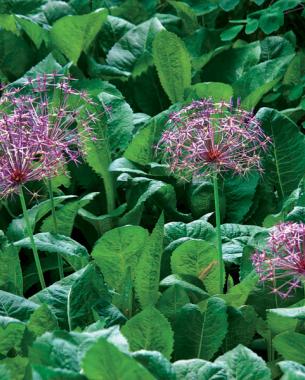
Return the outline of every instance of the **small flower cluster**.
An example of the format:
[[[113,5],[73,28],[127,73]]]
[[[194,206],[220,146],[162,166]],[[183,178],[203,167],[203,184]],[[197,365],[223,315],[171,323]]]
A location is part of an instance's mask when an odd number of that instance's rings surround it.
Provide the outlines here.
[[[305,224],[300,223],[286,222],[277,225],[272,229],[268,240],[266,249],[261,251],[256,251],[251,258],[255,269],[259,276],[261,282],[269,282],[273,293],[278,295],[282,298],[286,298],[297,288],[301,286],[301,282],[305,279]]]
[[[201,99],[193,102],[179,111],[171,114],[165,130],[157,146],[157,151],[162,151],[164,162],[169,165],[171,172],[176,173],[182,178],[186,179],[197,178],[230,172],[243,176],[253,169],[262,172],[260,153],[267,150],[270,138],[266,136],[260,127],[259,122],[252,113],[244,110],[239,107],[233,107],[232,103],[221,102],[215,103],[210,99]]]
[[[65,163],[71,161],[77,163],[82,153],[82,142],[85,136],[90,136],[92,123],[96,121],[96,115],[88,111],[88,105],[93,105],[92,101],[86,93],[75,90],[71,87],[72,78],[57,73],[40,75],[35,78],[29,78],[25,84],[16,88],[5,88],[0,101],[0,192],[3,197],[18,191],[19,187],[30,181],[53,177],[63,172]],[[77,129],[77,123],[81,124],[81,129]]]

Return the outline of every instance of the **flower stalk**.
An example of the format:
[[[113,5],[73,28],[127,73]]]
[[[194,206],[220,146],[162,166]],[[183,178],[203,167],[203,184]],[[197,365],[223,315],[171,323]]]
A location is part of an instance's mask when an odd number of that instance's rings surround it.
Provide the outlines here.
[[[26,205],[24,194],[22,187],[23,186],[20,186],[19,191],[19,196],[20,200],[27,230],[28,235],[31,244],[34,257],[35,263],[37,270],[39,279],[42,289],[46,287],[42,269],[40,261],[36,244],[33,235],[33,231],[31,225],[28,211]]]
[[[48,179],[47,182],[48,190],[50,199],[51,207],[51,211],[53,223],[54,231],[57,235],[58,233],[58,227],[56,213],[55,209],[55,205],[52,187],[52,183],[50,179]],[[59,272],[60,279],[63,279],[64,277],[63,262],[61,255],[57,253],[58,268]]]
[[[213,178],[214,198],[215,208],[216,224],[216,228],[217,250],[218,254],[219,272],[219,293],[222,294],[224,286],[223,282],[224,272],[223,268],[224,268],[223,258],[222,251],[222,247],[221,226],[220,201],[219,200],[219,190],[217,174],[215,174]]]

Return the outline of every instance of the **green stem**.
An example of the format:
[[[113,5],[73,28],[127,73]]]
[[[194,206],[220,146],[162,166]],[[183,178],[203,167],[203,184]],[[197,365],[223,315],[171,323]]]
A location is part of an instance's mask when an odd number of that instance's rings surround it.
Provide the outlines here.
[[[103,179],[106,196],[107,207],[107,211],[108,213],[112,212],[115,208],[115,198],[114,185],[112,175],[110,172],[107,172],[103,174]]]
[[[40,282],[42,289],[46,287],[42,269],[38,253],[37,247],[34,240],[33,233],[30,221],[29,214],[27,209],[24,195],[22,187],[20,187],[19,191],[19,195],[22,208],[26,226],[28,234],[31,244],[35,262]]]
[[[55,208],[55,204],[53,195],[52,184],[50,179],[48,179],[47,182],[48,189],[51,205],[51,210],[53,222],[54,230],[57,235],[58,232],[58,227],[56,213]],[[60,279],[63,279],[64,277],[63,262],[62,258],[60,254],[57,254],[57,258],[59,273]]]
[[[222,252],[221,226],[220,207],[219,197],[218,180],[217,175],[214,175],[213,179],[214,193],[215,210],[216,220],[216,234],[217,242],[218,260],[220,269],[219,270],[219,291],[222,295],[224,286],[223,282],[224,272],[224,266]]]

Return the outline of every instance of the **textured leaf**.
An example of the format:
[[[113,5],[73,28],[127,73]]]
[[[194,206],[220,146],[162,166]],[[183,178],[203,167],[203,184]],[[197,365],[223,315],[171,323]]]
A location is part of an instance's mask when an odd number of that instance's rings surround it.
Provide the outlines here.
[[[195,240],[189,240],[178,246],[173,253],[171,259],[171,265],[173,273],[180,274],[186,274],[198,277],[203,283],[210,294],[216,294],[219,290],[219,268],[217,250],[215,246],[207,241]]]
[[[108,53],[106,60],[107,64],[120,70],[123,75],[128,76],[130,75],[137,76],[145,72],[152,63],[152,45],[154,37],[164,28],[157,18],[153,18],[137,26],[130,30],[124,35],[114,45]]]
[[[305,335],[295,332],[291,331],[287,331],[278,335],[273,339],[273,343],[274,347],[279,354],[283,356],[287,360],[292,360],[305,365],[304,349],[305,351]]]
[[[191,84],[191,65],[189,56],[182,40],[173,33],[166,31],[162,31],[155,37],[153,44],[153,57],[157,70],[161,84],[173,104],[184,99],[184,92]]]
[[[191,304],[187,304],[182,308],[174,325],[175,341],[175,357],[178,359],[199,358],[208,360],[211,359],[220,347],[227,332],[227,315],[225,302],[219,298],[212,297],[208,301],[206,311],[202,314],[198,306]]]
[[[159,352],[155,351],[140,350],[132,354],[133,358],[134,358],[146,368],[154,375],[156,379],[161,380],[176,380],[176,374],[171,363]]]
[[[7,235],[10,240],[15,241],[23,239],[27,236],[27,231],[25,221],[23,216],[20,216],[12,221],[9,226],[7,231]],[[28,210],[29,214],[30,223],[33,230],[34,230],[36,223],[44,217],[51,209],[51,204],[50,200],[42,202]],[[73,198],[74,196],[69,195],[56,197],[54,199],[55,206],[63,202],[67,199]]]
[[[237,347],[216,359],[215,364],[220,364],[227,370],[228,380],[271,380],[271,373],[263,359],[247,348],[242,345],[238,345]]]
[[[83,327],[94,321],[93,308],[103,302],[106,303],[110,303],[111,297],[105,284],[103,276],[95,265],[89,264],[84,270],[84,272],[73,283],[68,294],[67,305],[67,314],[70,330],[79,327]]]
[[[164,217],[162,213],[154,229],[148,239],[145,245],[144,250],[137,265],[136,269],[135,288],[136,294],[140,302],[142,309],[146,307],[155,305],[159,296],[158,291],[159,287],[160,267],[163,250]]]
[[[49,232],[39,233],[34,235],[34,240],[36,244],[38,250],[45,252],[52,253],[57,253],[61,255],[75,270],[79,270],[87,264],[89,260],[89,256],[86,248],[74,240],[66,236],[48,233]],[[15,246],[25,248],[31,249],[31,243],[29,238],[25,238],[14,243]]]
[[[176,284],[170,287],[166,290],[164,292],[160,298],[158,302],[157,307],[161,312],[163,314],[171,321],[175,320],[178,313],[184,305],[190,302],[189,298],[185,290],[180,286]]]
[[[247,109],[251,109],[255,107],[264,94],[265,94],[275,86],[280,80],[284,74],[287,67],[294,55],[286,56],[263,62],[251,68],[237,81],[233,84],[234,94],[241,97],[242,101],[242,106]]]
[[[286,331],[294,331],[299,323],[305,320],[305,306],[300,307],[280,308],[267,310],[267,319],[268,325],[273,334],[276,335]]]
[[[231,86],[227,84],[223,83],[213,82],[208,82],[204,83],[197,83],[191,86],[187,91],[187,100],[199,99],[204,98],[211,98],[215,101],[220,101],[225,100],[229,101],[233,94],[233,90]]]
[[[1,264],[0,269],[0,289],[5,291],[19,295],[22,295],[23,291],[23,281],[21,267],[19,258],[18,251],[12,244],[9,244],[3,234],[0,231],[0,260]]]
[[[126,337],[132,351],[137,351],[142,349],[161,352],[166,358],[170,358],[173,348],[173,333],[169,322],[158,310],[153,307],[148,307],[128,321],[122,328],[122,332]]]
[[[12,348],[18,352],[20,349],[21,343],[25,329],[25,324],[15,319],[8,317],[0,317],[0,355],[6,355]]]
[[[83,360],[82,366],[85,374],[89,380],[112,380],[116,378],[122,380],[131,380],[129,379],[138,380],[151,380],[156,379],[148,371],[129,356],[121,352],[113,345],[109,343],[104,339],[100,339],[86,354]]]
[[[30,315],[40,306],[35,303],[22,297],[0,290],[0,316],[14,318],[19,320],[25,322],[30,318]]]
[[[41,335],[48,331],[52,331],[58,328],[58,324],[56,319],[54,315],[49,308],[45,305],[41,305],[36,309],[30,317],[29,321],[27,323],[27,327],[36,337]]]
[[[76,64],[82,51],[87,51],[91,43],[100,29],[107,16],[107,11],[104,9],[86,15],[76,16],[69,16],[63,17],[56,21],[53,26],[50,33],[51,40],[55,47],[57,47],[65,56]]]
[[[57,233],[66,236],[70,236],[72,232],[74,223],[77,213],[80,208],[84,207],[92,201],[99,193],[95,192],[94,193],[90,193],[78,200],[70,202],[61,207],[60,209],[55,211],[57,223]],[[45,219],[43,223],[41,228],[41,232],[51,232],[56,233],[53,221],[52,215]]]
[[[133,283],[135,276],[135,270],[144,245],[148,235],[147,231],[141,227],[137,226],[125,226],[123,227],[116,228],[105,233],[96,243],[92,252],[92,256],[102,272],[108,285],[115,290],[114,301],[115,304],[122,305],[123,297],[123,293],[125,282],[125,275],[128,270],[130,270],[131,280]]]
[[[257,113],[257,117],[261,122],[265,133],[271,137],[273,144],[270,150],[270,157],[267,158],[265,163],[266,173],[265,180],[268,180],[276,189],[281,199],[289,195],[297,186],[304,174],[305,168],[305,157],[303,153],[305,149],[305,138],[299,131],[295,123],[277,111],[269,108],[263,108]]]
[[[282,361],[278,363],[278,364],[284,374],[283,380],[304,380],[305,378],[305,367],[295,362],[291,361]]]

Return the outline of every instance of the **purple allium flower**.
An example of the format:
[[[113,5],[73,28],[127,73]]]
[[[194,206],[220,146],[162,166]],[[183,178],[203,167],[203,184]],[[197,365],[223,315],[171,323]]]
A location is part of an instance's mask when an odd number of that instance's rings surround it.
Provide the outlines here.
[[[71,161],[77,163],[83,153],[82,142],[86,138],[94,138],[91,127],[96,121],[95,113],[88,111],[89,106],[95,105],[84,91],[80,92],[71,87],[72,78],[68,78],[59,74],[53,74],[44,74],[35,78],[29,78],[23,86],[16,88],[6,88],[0,100],[0,192],[4,196],[18,191],[20,186],[30,181],[53,177],[64,170],[65,163]],[[78,124],[82,125],[80,129],[76,128]]]
[[[197,178],[230,172],[240,175],[248,174],[252,169],[262,172],[260,153],[267,150],[270,138],[266,136],[260,127],[259,122],[252,113],[233,106],[232,103],[221,102],[215,103],[210,99],[195,100],[189,105],[170,115],[166,128],[157,146],[156,151],[162,151],[164,162],[169,165],[171,172],[177,173],[180,177],[186,179]]]
[[[253,264],[261,282],[269,282],[272,289],[272,293],[277,294],[284,299],[291,294],[293,290],[301,286],[301,282],[305,279],[305,224],[301,223],[285,222],[287,223],[281,223],[272,228],[268,240],[266,249],[261,251],[257,251],[253,254],[252,259]]]

